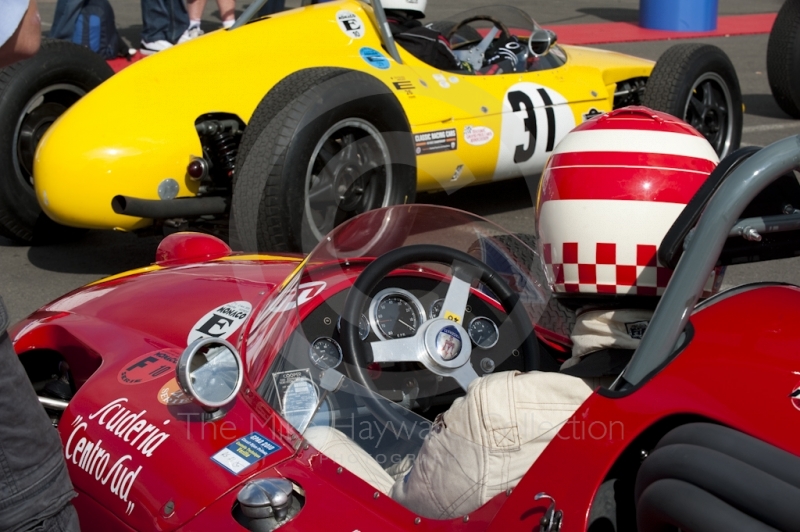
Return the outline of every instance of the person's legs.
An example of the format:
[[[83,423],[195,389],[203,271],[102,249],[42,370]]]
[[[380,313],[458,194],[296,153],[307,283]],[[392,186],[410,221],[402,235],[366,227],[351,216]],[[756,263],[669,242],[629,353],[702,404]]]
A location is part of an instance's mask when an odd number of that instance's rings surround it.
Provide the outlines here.
[[[8,323],[7,315],[0,299],[0,530],[14,531],[31,529],[38,526],[42,530],[78,531],[77,515],[69,502],[75,495],[68,474],[60,438],[41,405],[23,367],[13,349],[6,330]]]
[[[142,31],[142,43],[151,51],[155,51],[165,48],[160,42],[164,41],[168,44],[175,44],[189,25],[189,17],[182,0],[141,0],[143,26]],[[152,48],[145,45],[151,44],[158,45]]]
[[[217,0],[217,4],[219,9],[220,14],[220,18],[224,27],[227,28],[233,25],[235,21],[235,0]]]
[[[197,25],[199,28],[206,4],[206,0],[187,0],[186,5],[187,10],[190,23],[190,27]]]

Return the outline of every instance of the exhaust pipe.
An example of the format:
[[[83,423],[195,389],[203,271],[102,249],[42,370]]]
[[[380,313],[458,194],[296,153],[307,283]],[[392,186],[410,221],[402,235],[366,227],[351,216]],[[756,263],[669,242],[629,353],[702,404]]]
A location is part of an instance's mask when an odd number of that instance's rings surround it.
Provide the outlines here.
[[[117,195],[112,199],[111,204],[113,211],[118,214],[143,218],[162,219],[192,217],[207,215],[222,214],[227,211],[229,199],[219,196],[214,196],[194,198],[185,198],[166,200],[153,200],[136,198],[122,195]]]

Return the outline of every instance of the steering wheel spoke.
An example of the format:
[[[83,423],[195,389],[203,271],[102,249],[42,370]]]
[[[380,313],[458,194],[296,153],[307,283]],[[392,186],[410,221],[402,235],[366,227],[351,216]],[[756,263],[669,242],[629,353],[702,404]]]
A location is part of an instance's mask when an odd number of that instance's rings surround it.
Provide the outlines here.
[[[467,390],[470,383],[479,378],[480,377],[469,362],[452,372],[450,376],[456,380],[461,388],[465,391]]]
[[[417,351],[418,342],[416,337],[412,336],[407,338],[371,342],[373,357],[373,361],[379,363],[414,362],[418,360]]]
[[[439,316],[462,325],[470,291],[471,282],[464,280],[464,276],[470,279],[474,276],[463,266],[454,265],[452,278],[441,309]]]

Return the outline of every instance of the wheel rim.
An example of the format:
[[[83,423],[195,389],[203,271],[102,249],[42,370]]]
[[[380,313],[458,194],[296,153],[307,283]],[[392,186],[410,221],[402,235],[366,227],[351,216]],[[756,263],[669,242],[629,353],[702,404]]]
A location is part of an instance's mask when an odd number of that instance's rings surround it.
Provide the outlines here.
[[[12,160],[17,178],[20,182],[29,187],[33,187],[33,166],[35,151],[44,133],[62,113],[84,95],[86,91],[77,86],[70,84],[54,84],[36,93],[27,103],[17,122],[13,138]]]
[[[315,147],[306,173],[304,207],[306,221],[318,242],[335,226],[360,213],[389,205],[392,188],[392,179],[391,159],[388,146],[379,131],[366,120],[351,118],[339,122],[327,130]]]
[[[714,148],[721,160],[730,152],[734,124],[733,103],[730,91],[727,84],[717,73],[710,72],[702,75],[695,81],[686,103],[684,113],[684,119],[702,134]]]

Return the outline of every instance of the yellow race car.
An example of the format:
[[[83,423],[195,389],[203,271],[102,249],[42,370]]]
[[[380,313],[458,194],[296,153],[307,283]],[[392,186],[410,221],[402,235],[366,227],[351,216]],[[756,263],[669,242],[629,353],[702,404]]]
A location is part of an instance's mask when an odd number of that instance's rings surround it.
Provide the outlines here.
[[[67,226],[129,231],[194,228],[227,233],[244,250],[298,250],[310,248],[336,224],[368,209],[414,201],[417,191],[455,190],[463,186],[539,174],[555,145],[576,125],[611,109],[639,103],[683,117],[704,133],[722,156],[739,146],[742,122],[741,94],[735,72],[725,53],[711,45],[681,44],[667,50],[658,63],[608,51],[557,44],[555,34],[538,26],[530,16],[517,8],[501,6],[480,8],[428,25],[446,35],[463,70],[445,71],[430,66],[396,43],[380,1],[339,0],[260,17],[261,0],[253,3],[230,31],[218,31],[148,58],[120,72],[76,103],[43,135],[34,160],[35,197],[48,217]],[[502,68],[484,68],[501,43],[507,44]]]

